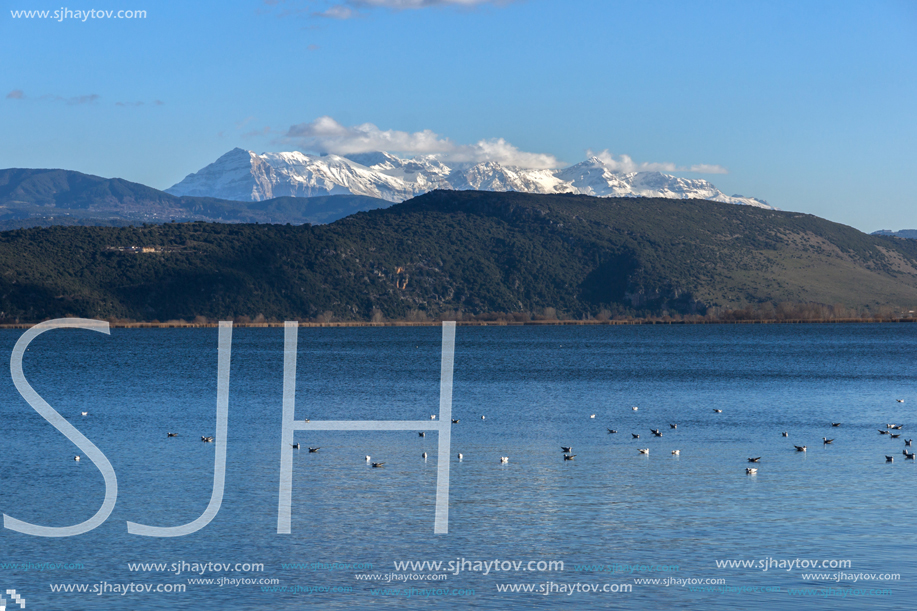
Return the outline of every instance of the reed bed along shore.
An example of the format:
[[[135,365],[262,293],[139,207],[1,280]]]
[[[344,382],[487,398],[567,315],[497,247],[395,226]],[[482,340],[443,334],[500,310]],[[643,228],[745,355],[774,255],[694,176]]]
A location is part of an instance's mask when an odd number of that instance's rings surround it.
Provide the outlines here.
[[[710,324],[714,325],[731,324],[839,324],[862,323],[917,323],[917,318],[901,318],[789,319],[750,319],[728,320],[694,319],[669,319],[577,320],[535,320],[523,321],[501,320],[484,321],[476,320],[461,320],[455,322],[459,326],[558,326],[629,325],[699,325]],[[308,328],[385,327],[425,327],[442,325],[440,320],[428,321],[400,321],[374,322],[356,321],[320,322],[298,321],[299,327]],[[153,328],[163,329],[186,328],[218,328],[218,322],[157,321],[135,322],[109,321],[110,328],[142,329]],[[283,328],[284,322],[234,322],[234,327],[243,328]],[[39,323],[0,324],[0,329],[27,329]]]

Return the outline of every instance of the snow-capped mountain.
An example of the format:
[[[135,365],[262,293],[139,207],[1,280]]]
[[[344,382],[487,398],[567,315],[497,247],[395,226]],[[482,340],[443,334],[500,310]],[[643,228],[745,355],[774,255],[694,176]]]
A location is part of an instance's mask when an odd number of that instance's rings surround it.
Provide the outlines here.
[[[566,168],[557,170],[532,169],[504,166],[494,161],[448,166],[432,155],[403,159],[384,152],[363,153],[343,156],[331,155],[318,156],[292,152],[258,154],[237,148],[165,191],[174,195],[203,196],[242,201],[259,201],[281,196],[309,197],[352,193],[398,202],[435,189],[506,191],[537,193],[571,193],[607,197],[657,197],[681,199],[701,199],[773,209],[766,201],[737,195],[727,196],[706,180],[681,178],[656,172],[615,172],[596,157]]]

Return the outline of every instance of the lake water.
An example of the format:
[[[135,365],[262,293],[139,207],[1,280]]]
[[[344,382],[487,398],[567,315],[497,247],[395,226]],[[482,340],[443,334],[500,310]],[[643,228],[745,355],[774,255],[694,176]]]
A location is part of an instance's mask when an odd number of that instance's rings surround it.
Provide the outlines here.
[[[217,329],[112,329],[110,336],[86,331],[52,330],[34,339],[24,359],[24,373],[36,391],[100,448],[117,472],[118,501],[108,521],[85,535],[49,539],[0,530],[0,590],[16,589],[32,609],[461,609],[619,608],[638,609],[906,609],[917,599],[914,493],[917,465],[901,453],[917,429],[917,324],[821,325],[521,327],[457,327],[456,335],[451,472],[449,535],[433,535],[438,434],[412,432],[296,432],[303,449],[294,452],[292,534],[277,535],[283,368],[283,329],[233,329],[225,494],[220,511],[209,525],[188,537],[150,538],[127,534],[126,521],[169,527],[196,520],[211,498],[215,447],[199,438],[215,432]],[[423,328],[304,328],[299,331],[296,418],[318,420],[422,420],[439,411],[441,329]],[[106,492],[100,472],[77,448],[29,407],[6,375],[0,383],[2,513],[37,525],[62,526],[83,522],[97,511]],[[468,560],[461,571],[397,568],[395,562],[451,561]],[[0,352],[7,358],[23,331],[2,330]],[[118,592],[123,583],[165,589],[185,586],[186,592]],[[877,432],[889,423],[903,424],[898,440]],[[758,475],[746,476],[747,458],[759,456]],[[86,585],[88,592],[52,592],[61,585]],[[130,568],[129,563],[164,563],[164,570]],[[718,568],[728,560],[754,562],[745,568]],[[560,446],[572,446],[577,458],[564,461]],[[534,584],[535,593],[499,591]],[[817,560],[828,566],[812,570],[801,561]],[[386,463],[375,470],[363,458]]]

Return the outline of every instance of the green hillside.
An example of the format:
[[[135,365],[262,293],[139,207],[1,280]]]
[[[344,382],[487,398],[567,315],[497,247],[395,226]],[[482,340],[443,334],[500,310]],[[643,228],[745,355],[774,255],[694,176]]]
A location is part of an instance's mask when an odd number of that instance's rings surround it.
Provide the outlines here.
[[[703,201],[592,198],[584,196],[437,191],[385,209],[358,213],[328,225],[282,225],[177,223],[139,227],[52,227],[0,232],[0,319],[35,320],[66,315],[154,320],[256,316],[279,319],[312,319],[330,311],[339,320],[367,320],[378,310],[385,319],[435,315],[457,311],[474,314],[489,312],[539,313],[550,307],[572,318],[605,313],[704,313],[708,308],[774,302],[837,304],[860,309],[887,305],[917,310],[917,242],[867,234],[813,216]],[[145,247],[153,252],[131,251]]]

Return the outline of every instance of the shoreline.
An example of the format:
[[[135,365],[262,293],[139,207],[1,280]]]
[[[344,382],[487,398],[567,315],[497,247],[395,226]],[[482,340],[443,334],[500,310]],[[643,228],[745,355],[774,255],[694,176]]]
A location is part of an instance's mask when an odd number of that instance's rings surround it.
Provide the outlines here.
[[[731,325],[754,324],[815,324],[894,323],[917,323],[917,318],[877,319],[850,318],[827,320],[797,319],[778,320],[774,319],[725,320],[655,320],[647,319],[598,321],[594,320],[501,321],[456,321],[456,326],[570,326],[667,325]],[[409,321],[373,322],[349,321],[320,323],[314,322],[299,322],[299,328],[393,327],[420,327],[441,326],[442,321],[411,322]],[[167,329],[196,328],[217,328],[219,323],[197,323],[173,321],[165,322],[109,322],[109,328],[140,329],[148,328]],[[284,322],[241,322],[232,324],[234,328],[283,328]],[[0,329],[28,329],[39,323],[9,323],[0,325]]]

